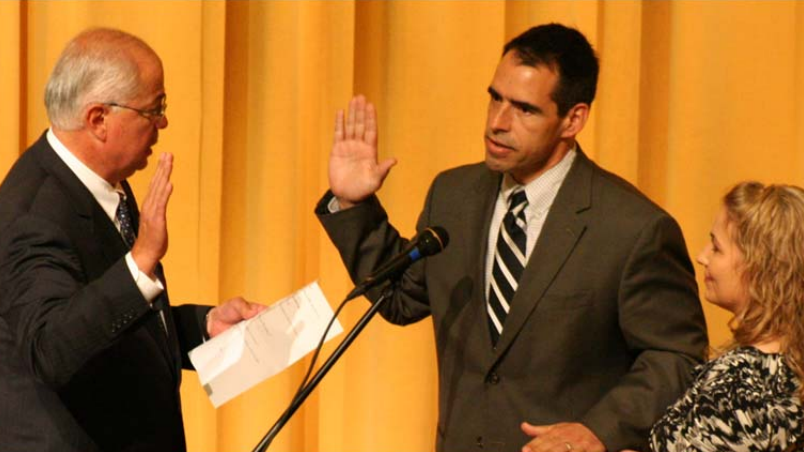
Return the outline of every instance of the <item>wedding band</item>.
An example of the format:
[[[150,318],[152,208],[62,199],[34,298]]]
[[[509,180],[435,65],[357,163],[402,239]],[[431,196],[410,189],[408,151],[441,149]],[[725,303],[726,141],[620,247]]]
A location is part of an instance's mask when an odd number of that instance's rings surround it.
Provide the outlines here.
[[[566,447],[568,452],[571,452],[573,449],[572,445],[570,443],[566,442],[564,443]]]

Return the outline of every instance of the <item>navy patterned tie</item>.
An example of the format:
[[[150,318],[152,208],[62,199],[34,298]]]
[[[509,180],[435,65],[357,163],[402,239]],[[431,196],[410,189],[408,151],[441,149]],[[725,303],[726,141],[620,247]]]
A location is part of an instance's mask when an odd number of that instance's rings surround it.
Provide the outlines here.
[[[136,240],[136,235],[132,223],[131,215],[127,204],[125,195],[121,193],[118,193],[120,197],[120,201],[118,205],[116,213],[120,226],[120,231],[123,238],[128,247],[131,248]]]
[[[488,319],[492,342],[495,346],[500,336],[508,313],[526,263],[526,222],[525,209],[528,203],[524,189],[520,186],[509,196],[509,208],[501,224],[496,246],[492,270],[487,306]]]

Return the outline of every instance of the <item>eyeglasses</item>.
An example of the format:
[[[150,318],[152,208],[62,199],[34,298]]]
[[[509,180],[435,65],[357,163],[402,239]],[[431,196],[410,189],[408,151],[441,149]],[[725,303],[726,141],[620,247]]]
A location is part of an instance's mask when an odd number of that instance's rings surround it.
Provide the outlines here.
[[[134,111],[145,118],[155,122],[159,121],[165,116],[167,105],[166,96],[161,97],[160,105],[151,109],[140,109],[112,102],[103,103],[108,106],[122,108]]]

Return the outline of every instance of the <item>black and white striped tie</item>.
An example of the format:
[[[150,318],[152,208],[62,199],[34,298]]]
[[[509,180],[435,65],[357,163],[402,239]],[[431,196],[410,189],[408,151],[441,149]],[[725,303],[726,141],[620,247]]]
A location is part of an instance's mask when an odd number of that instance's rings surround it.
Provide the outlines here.
[[[500,227],[492,269],[489,293],[487,303],[487,310],[492,343],[496,345],[502,331],[513,298],[526,263],[526,222],[525,209],[528,203],[524,189],[520,187],[509,196],[509,208]]]

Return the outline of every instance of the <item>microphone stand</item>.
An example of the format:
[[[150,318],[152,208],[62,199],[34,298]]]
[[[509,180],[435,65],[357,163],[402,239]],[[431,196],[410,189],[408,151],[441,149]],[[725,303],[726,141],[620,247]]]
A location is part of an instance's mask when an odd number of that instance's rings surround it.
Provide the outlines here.
[[[374,302],[335,350],[330,356],[314,374],[311,379],[291,402],[289,406],[255,448],[251,452],[264,452],[279,432],[328,372],[334,364],[362,331],[371,319],[377,312],[387,298],[390,296],[393,284],[384,289],[378,300]]]

